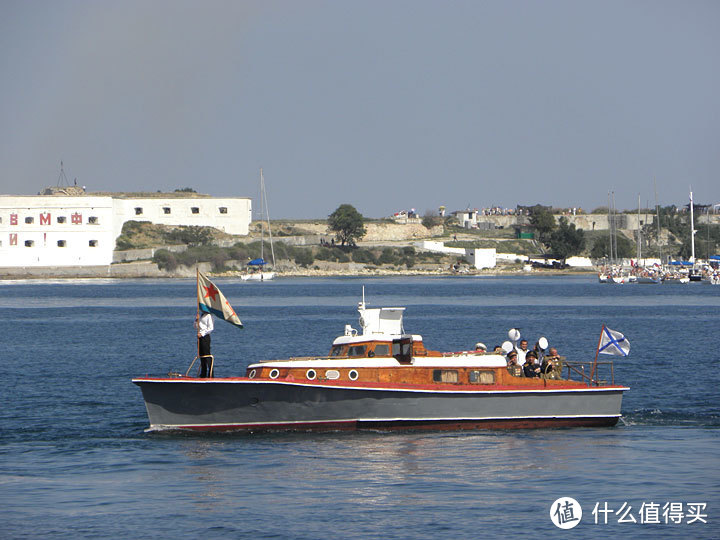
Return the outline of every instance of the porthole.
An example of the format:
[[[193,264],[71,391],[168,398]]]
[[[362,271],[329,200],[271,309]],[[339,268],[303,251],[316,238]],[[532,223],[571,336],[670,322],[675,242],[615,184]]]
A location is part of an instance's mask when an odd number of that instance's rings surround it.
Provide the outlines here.
[[[353,370],[350,371],[348,375],[350,379],[354,381],[358,379],[359,375],[357,371],[353,369]]]
[[[277,379],[279,375],[279,370],[277,369],[272,369],[269,374],[269,377],[272,379]]]
[[[249,372],[248,377],[251,379],[255,378],[256,374],[256,370],[254,369]]]
[[[327,370],[325,373],[325,378],[329,380],[335,380],[339,379],[340,375],[339,371],[337,370]]]
[[[308,369],[306,373],[306,377],[308,380],[312,380],[316,379],[317,375],[316,371],[312,369]]]

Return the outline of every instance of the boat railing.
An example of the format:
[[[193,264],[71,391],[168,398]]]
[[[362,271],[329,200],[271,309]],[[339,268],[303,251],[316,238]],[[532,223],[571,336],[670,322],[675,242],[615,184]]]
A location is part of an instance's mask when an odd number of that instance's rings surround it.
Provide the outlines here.
[[[564,361],[562,366],[565,370],[565,380],[578,380],[587,384],[596,386],[608,384],[608,374],[610,384],[614,384],[614,366],[612,361],[594,362],[572,362]],[[601,379],[601,371],[604,378],[606,379]]]

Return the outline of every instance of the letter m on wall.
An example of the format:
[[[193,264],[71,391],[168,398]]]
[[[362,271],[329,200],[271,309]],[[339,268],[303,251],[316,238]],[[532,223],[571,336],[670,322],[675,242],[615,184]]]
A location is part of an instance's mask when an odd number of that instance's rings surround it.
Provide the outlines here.
[[[47,212],[46,213],[40,214],[40,225],[50,225],[51,223],[51,214]]]

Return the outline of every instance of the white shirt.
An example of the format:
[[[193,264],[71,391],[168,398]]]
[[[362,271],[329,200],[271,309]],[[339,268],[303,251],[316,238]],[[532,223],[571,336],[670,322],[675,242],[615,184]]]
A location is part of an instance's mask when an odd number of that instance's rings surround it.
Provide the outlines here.
[[[516,349],[518,356],[517,360],[519,365],[523,367],[526,361],[526,355],[528,351],[520,348]]]
[[[213,331],[214,327],[213,320],[211,314],[207,313],[202,313],[199,320],[195,322],[195,327],[198,331],[199,335],[202,337],[209,334]]]

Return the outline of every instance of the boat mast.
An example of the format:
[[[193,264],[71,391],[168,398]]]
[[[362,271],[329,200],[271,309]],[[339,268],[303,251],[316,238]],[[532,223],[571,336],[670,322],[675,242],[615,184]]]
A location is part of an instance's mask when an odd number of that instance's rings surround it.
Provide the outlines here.
[[[662,249],[660,236],[661,232],[660,218],[659,211],[659,207],[657,194],[657,190],[656,177],[654,177],[654,187],[656,207],[657,229],[657,241],[660,254],[660,259],[661,265],[664,264],[663,259],[664,258]]]
[[[615,195],[613,190],[612,195],[612,201],[613,223],[613,229],[612,227],[613,235],[613,244],[614,248],[613,257],[616,263],[618,259],[617,240],[617,217],[616,219],[617,214],[615,202]],[[622,268],[622,261],[620,265]]]
[[[695,261],[695,239],[694,241],[696,231],[694,229],[694,213],[693,194],[690,190],[690,206],[691,228],[691,257],[690,261],[694,267]]]
[[[637,226],[637,265],[641,264],[640,263],[641,255],[641,241],[640,218],[640,207],[641,203],[640,194],[638,196],[638,203]]]
[[[274,247],[273,248],[272,234],[270,225],[269,212],[265,187],[263,172],[261,167],[261,185],[262,199],[264,202],[264,214],[266,218],[271,250],[271,255],[273,266],[275,266]]]
[[[611,213],[611,203],[610,190],[608,193],[608,220],[609,242],[609,257],[610,271],[612,274],[613,258],[613,234],[612,229],[613,227]]]
[[[261,213],[260,217],[261,225],[261,259],[264,264],[264,201],[264,189],[263,170],[264,169],[260,168],[260,178],[261,182],[260,189],[260,209]],[[263,271],[263,267],[261,265],[261,272]]]

